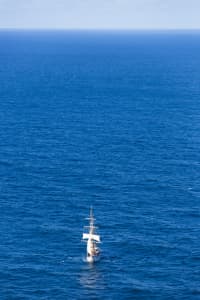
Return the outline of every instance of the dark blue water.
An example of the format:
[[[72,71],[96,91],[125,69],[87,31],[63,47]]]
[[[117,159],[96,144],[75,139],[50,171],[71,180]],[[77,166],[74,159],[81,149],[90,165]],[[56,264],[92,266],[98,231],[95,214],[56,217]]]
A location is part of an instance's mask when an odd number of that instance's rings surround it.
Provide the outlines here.
[[[0,299],[52,299],[200,299],[199,281],[200,276],[200,125],[200,33],[194,32],[68,32],[0,31],[0,222]],[[92,203],[102,239],[102,260],[93,266],[84,262],[85,244],[81,243],[82,229]]]

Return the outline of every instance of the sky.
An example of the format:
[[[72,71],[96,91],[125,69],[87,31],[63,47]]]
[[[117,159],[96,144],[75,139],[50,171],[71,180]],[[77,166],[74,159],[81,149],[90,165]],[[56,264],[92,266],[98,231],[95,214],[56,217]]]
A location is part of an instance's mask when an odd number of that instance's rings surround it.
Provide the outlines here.
[[[20,28],[27,29],[31,28],[58,29],[147,29],[200,29],[200,0],[0,0],[0,28]]]

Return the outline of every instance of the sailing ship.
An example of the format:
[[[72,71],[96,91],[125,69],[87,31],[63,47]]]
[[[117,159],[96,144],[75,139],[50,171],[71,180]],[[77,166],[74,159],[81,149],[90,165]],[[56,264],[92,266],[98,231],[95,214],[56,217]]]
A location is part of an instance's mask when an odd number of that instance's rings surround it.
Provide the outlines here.
[[[89,218],[87,218],[89,221],[89,226],[85,226],[84,228],[88,228],[89,229],[89,233],[83,233],[83,237],[82,238],[87,241],[87,251],[86,260],[89,262],[94,262],[99,260],[100,256],[100,250],[98,246],[97,247],[97,243],[100,243],[100,235],[96,234],[96,231],[97,227],[95,226],[94,225],[95,220],[92,207],[90,209],[90,214]]]

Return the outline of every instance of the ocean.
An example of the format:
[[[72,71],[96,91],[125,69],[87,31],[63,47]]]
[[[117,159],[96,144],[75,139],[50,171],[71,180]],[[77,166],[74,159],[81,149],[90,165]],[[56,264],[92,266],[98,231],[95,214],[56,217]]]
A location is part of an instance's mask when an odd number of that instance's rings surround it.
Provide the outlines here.
[[[5,300],[123,299],[156,299],[200,299],[200,205],[200,31],[56,31],[0,30],[0,229],[0,299]],[[80,239],[92,204],[97,226],[102,239],[101,247],[102,253],[101,260],[95,264],[89,264],[84,261],[86,246]]]

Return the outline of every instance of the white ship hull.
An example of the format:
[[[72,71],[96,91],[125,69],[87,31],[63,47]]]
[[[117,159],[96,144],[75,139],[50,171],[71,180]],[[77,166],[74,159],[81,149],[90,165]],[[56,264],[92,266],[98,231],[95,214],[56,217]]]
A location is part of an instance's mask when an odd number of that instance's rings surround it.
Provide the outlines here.
[[[88,256],[87,254],[86,260],[87,262],[92,263],[99,261],[100,257],[101,256],[90,256],[92,255]]]

